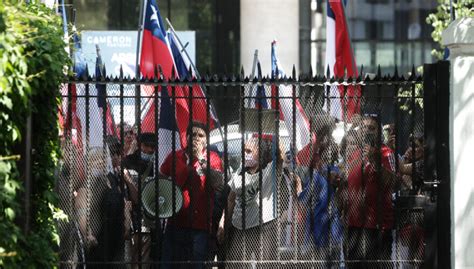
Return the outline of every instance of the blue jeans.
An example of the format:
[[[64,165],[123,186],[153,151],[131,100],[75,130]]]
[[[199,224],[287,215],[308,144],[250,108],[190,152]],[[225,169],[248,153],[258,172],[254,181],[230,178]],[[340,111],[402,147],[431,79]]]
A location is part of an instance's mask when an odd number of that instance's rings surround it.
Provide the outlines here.
[[[202,262],[206,261],[208,257],[208,239],[209,235],[207,231],[193,229],[172,227],[167,227],[164,237],[162,256],[162,264],[161,268],[205,268],[205,266]],[[175,263],[177,262],[184,262],[182,263]]]

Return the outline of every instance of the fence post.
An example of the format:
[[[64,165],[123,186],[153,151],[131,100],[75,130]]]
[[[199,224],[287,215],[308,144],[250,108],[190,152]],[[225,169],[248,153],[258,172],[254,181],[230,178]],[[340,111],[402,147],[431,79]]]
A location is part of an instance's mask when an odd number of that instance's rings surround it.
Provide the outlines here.
[[[474,18],[461,18],[452,22],[442,34],[443,44],[449,48],[451,65],[450,76],[450,86],[451,92],[449,114],[449,143],[452,150],[450,154],[451,176],[452,180],[450,186],[451,230],[452,236],[450,242],[451,268],[474,268],[474,209],[474,184],[472,184],[472,161],[474,157],[474,81]]]

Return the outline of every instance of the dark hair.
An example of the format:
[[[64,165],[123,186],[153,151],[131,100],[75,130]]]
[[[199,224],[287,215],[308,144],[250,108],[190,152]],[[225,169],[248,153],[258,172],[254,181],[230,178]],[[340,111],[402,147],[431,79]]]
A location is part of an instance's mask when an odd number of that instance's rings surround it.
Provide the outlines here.
[[[156,143],[157,137],[154,133],[145,132],[140,135],[140,143],[144,144],[149,146],[156,147]]]
[[[336,128],[336,123],[335,118],[327,114],[318,114],[313,117],[313,124],[314,128],[313,130],[316,134],[317,137],[326,136],[331,135],[333,130]]]
[[[188,126],[186,132],[186,136],[188,136],[192,135],[193,127],[196,127],[202,129],[207,135],[209,132],[209,131],[206,124],[201,122],[196,121],[192,121]]]
[[[362,120],[371,120],[375,121],[378,125],[379,123],[379,116],[378,114],[374,114],[366,113],[365,115],[364,113]]]
[[[250,139],[254,139],[257,141],[256,148],[258,150],[259,154],[259,163],[261,159],[261,161],[260,165],[261,169],[265,168],[267,165],[273,161],[273,155],[275,152],[276,156],[276,160],[277,167],[280,167],[283,161],[283,156],[281,148],[281,144],[276,147],[276,152],[272,151],[274,150],[273,146],[275,142],[271,139],[261,138],[257,137],[253,137]],[[259,139],[261,142],[261,147],[259,150],[258,143]]]
[[[349,137],[352,137],[356,139],[356,141],[358,137],[358,133],[357,130],[353,129],[352,129],[348,131],[343,137],[340,144],[340,153],[342,157],[344,157],[346,153],[346,150],[348,145],[348,141],[347,141]]]
[[[117,137],[108,135],[105,140],[105,141],[108,146],[109,150],[111,155],[121,155],[122,153],[122,147]]]

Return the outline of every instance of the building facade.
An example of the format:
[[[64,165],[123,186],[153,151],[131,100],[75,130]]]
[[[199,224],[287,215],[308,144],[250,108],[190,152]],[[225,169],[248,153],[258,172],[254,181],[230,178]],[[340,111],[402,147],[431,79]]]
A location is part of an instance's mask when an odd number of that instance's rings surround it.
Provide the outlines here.
[[[294,64],[299,72],[308,73],[311,67],[314,72],[323,73],[325,69],[325,36],[326,0],[301,0],[297,1],[277,0],[228,0],[224,1],[208,0],[159,0],[158,3],[162,16],[171,20],[176,30],[196,30],[196,63],[200,72],[223,73],[238,73],[243,65],[246,75],[251,73],[254,53],[257,49],[264,74],[270,74],[270,44],[275,38],[278,42],[278,54],[282,65],[288,74]],[[383,72],[392,72],[396,64],[399,68],[399,72],[407,72],[413,65],[418,66],[434,60],[431,55],[431,51],[438,46],[431,39],[431,26],[425,23],[425,18],[436,8],[437,0],[361,0],[359,1],[347,1],[346,15],[357,65],[364,65],[366,72],[375,72],[376,65],[380,65]],[[69,6],[76,9],[76,23],[80,30],[132,30],[138,28],[139,14],[141,0],[69,0]]]

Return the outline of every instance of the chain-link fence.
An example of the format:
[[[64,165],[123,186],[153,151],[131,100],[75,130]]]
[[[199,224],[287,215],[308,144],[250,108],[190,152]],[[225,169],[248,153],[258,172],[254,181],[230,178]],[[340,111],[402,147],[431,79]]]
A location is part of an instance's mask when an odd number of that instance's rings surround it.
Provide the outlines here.
[[[160,268],[205,267],[236,268],[418,268],[424,264],[426,240],[425,209],[434,203],[425,187],[425,170],[423,165],[425,158],[423,85],[420,77],[383,77],[379,74],[361,79],[338,80],[319,77],[281,80],[210,77],[197,81],[139,81],[122,79],[69,81],[62,90],[62,159],[58,168],[57,192],[60,198],[60,208],[69,216],[68,221],[59,223],[61,267]]]

